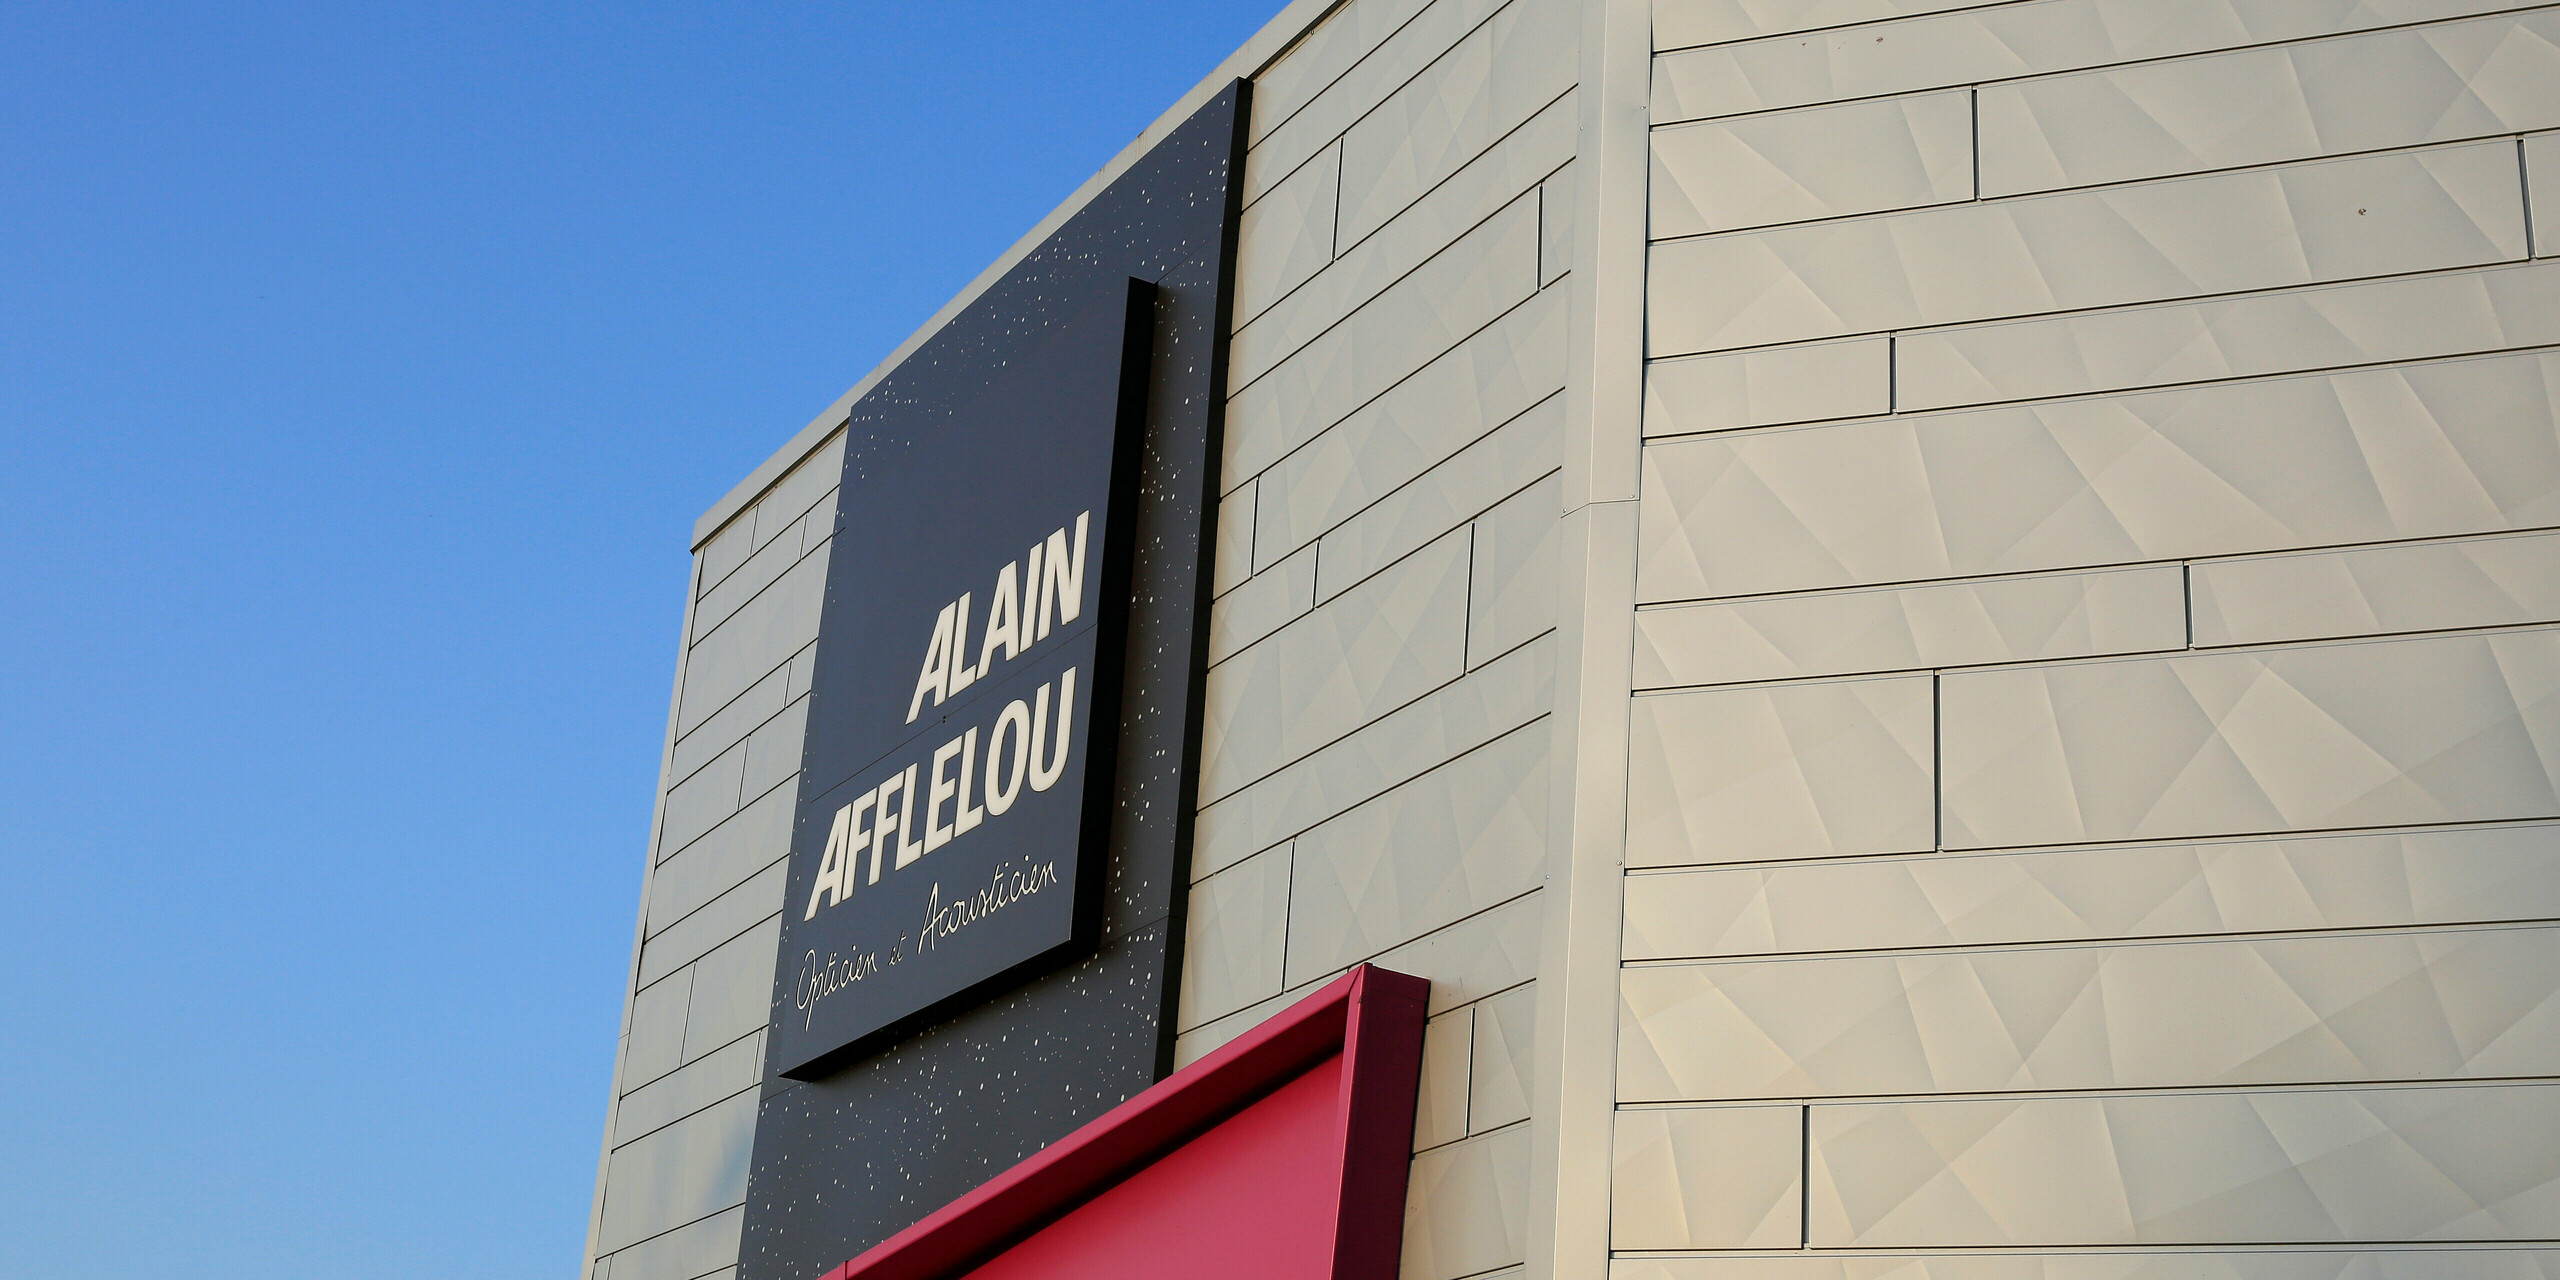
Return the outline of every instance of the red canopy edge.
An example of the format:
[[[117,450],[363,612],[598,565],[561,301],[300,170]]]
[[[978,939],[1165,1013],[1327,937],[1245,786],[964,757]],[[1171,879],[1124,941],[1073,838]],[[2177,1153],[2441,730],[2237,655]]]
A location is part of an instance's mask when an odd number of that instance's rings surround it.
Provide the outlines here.
[[[820,1280],[946,1280],[1001,1251],[1334,1054],[1343,1054],[1337,1133],[1342,1159],[1334,1236],[1332,1280],[1393,1280],[1397,1273],[1428,985],[1425,979],[1363,965],[850,1261],[827,1272]]]

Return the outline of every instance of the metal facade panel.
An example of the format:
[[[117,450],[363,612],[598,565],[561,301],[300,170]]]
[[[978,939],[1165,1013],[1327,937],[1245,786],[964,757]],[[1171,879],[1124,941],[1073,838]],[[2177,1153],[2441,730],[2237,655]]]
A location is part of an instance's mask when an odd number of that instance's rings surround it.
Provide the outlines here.
[[[1804,1107],[1622,1109],[1616,1121],[1610,1242],[1614,1250],[1766,1249],[1799,1247],[1802,1242],[1802,1149]]]
[[[2560,816],[2560,631],[2538,630],[1951,673],[1943,678],[1944,843],[1949,848]]]
[[[2545,534],[2390,546],[2252,559],[2198,562],[2189,569],[2193,586],[2195,643],[2200,646],[2254,644],[2294,640],[2560,621],[2560,535]]]
[[[1649,695],[1636,699],[1632,712],[1626,866],[1646,866],[1753,861],[1927,849],[1935,843],[1933,682],[1926,676]]]
[[[1657,240],[1751,227],[1968,200],[1975,196],[1972,91],[1960,90],[1662,128],[1653,132],[1649,236]]]
[[[1880,415],[1891,411],[1895,400],[1893,339],[1879,336],[1650,361],[1646,366],[1642,433],[1649,438],[1760,426]]]

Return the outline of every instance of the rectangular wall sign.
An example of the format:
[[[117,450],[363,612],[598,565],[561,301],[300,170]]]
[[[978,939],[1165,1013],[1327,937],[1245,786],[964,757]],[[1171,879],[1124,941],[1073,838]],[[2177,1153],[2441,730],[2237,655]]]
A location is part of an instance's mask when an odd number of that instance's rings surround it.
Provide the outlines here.
[[[771,1061],[780,1075],[813,1079],[943,1011],[1093,949],[1098,937],[1126,627],[1137,465],[1144,430],[1154,286],[1130,279],[1098,296],[988,375],[975,397],[946,413],[920,413],[910,446],[843,490],[818,647],[779,963]]]

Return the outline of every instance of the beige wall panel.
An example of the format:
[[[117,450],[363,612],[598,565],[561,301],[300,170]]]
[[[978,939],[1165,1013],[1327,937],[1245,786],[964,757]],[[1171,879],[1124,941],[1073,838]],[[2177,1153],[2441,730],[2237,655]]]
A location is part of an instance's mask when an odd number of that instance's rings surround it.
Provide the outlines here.
[[[653,872],[647,902],[648,930],[653,934],[677,923],[786,855],[796,794],[778,789],[755,800],[712,831],[660,863]]]
[[[1627,866],[1741,862],[1925,849],[1934,846],[1933,698],[1930,678],[1917,676],[1636,697],[1630,723]]]
[[[2550,919],[2560,916],[2560,827],[2529,825],[1868,860],[1849,862],[1645,873],[1627,878],[1623,954],[1632,960]]]
[[[1880,415],[1892,410],[1894,354],[1890,338],[1874,337],[1653,361],[1646,366],[1643,434],[1650,438],[1747,427]]]
[[[1470,753],[1311,830],[1295,840],[1289,885],[1287,983],[1311,981],[1528,891],[1537,885],[1544,853],[1549,742],[1543,721]]]
[[[1570,92],[1355,245],[1345,237],[1336,259],[1285,304],[1244,323],[1232,336],[1230,385],[1242,385],[1337,322],[1480,222],[1535,190],[1542,179],[1569,161],[1574,141],[1575,106]]]
[[[1259,130],[1248,152],[1241,196],[1249,205],[1271,186],[1310,159],[1471,32],[1501,6],[1500,0],[1435,0],[1399,26],[1388,27],[1374,45],[1355,51],[1331,40],[1304,42],[1276,65],[1274,71],[1309,53],[1320,61],[1337,50],[1350,55],[1347,67],[1303,99],[1288,73],[1277,77],[1277,92],[1267,103],[1262,92],[1264,77],[1256,76],[1255,128]],[[1360,1],[1345,8],[1413,11],[1412,0]],[[1304,104],[1290,111],[1293,100]]]
[[[2186,647],[2185,582],[2177,566],[2098,573],[2014,578],[1907,588],[1779,597],[1642,610],[1636,616],[1635,682],[1640,689],[2178,649]]]
[[[1524,985],[1475,1005],[1467,1131],[1481,1133],[1527,1119],[1531,1113],[1536,1067],[1534,1048],[1538,988],[1534,985]]]
[[[1207,660],[1213,666],[1258,641],[1310,610],[1315,605],[1316,557],[1311,547],[1271,565],[1214,602],[1211,614]]]
[[[1360,408],[1535,293],[1538,234],[1536,200],[1516,201],[1251,384],[1231,394],[1223,461],[1229,475],[1251,475]]]
[[[1369,57],[1426,7],[1426,0],[1354,0],[1333,10],[1268,66],[1255,74],[1249,138],[1257,141],[1302,110],[1322,92]]]
[[[2523,208],[2513,144],[2503,141],[1920,210],[1901,214],[1670,242],[1654,247],[1647,264],[1647,354],[1657,356],[2489,263],[2525,256]]]
[[[1802,1240],[1802,1149],[1804,1110],[1801,1106],[1621,1110],[1617,1113],[1612,1178],[1610,1246],[1614,1250],[1756,1249],[1798,1247]]]
[[[1611,1265],[1610,1280],[2560,1280],[2560,1250],[2458,1248],[2334,1248],[2234,1251],[1912,1254],[1619,1259]]]
[[[1258,479],[1249,476],[1238,485],[1235,477],[1226,477],[1226,483],[1235,486],[1219,499],[1216,512],[1216,545],[1213,553],[1212,594],[1222,596],[1251,575]]]
[[[755,875],[643,943],[637,981],[645,986],[699,957],[783,908],[788,862],[779,858]]]
[[[1420,1152],[1466,1136],[1471,1055],[1474,1033],[1474,1011],[1471,1007],[1430,1020],[1424,1031],[1413,1148]]]
[[[1624,973],[1620,1099],[1648,1101],[2487,1078],[2560,1074],[2560,929],[2524,928],[1749,961],[1636,968]]]
[[[677,719],[679,733],[690,730],[777,667],[815,638],[828,557],[812,555],[800,558],[788,571],[693,646],[686,659]]]
[[[1265,566],[1352,520],[1372,505],[1463,452],[1471,444],[1547,400],[1565,384],[1565,309],[1560,293],[1547,291],[1497,320],[1349,418],[1278,460],[1267,474],[1266,503],[1255,530],[1256,560]],[[1480,506],[1408,540],[1393,534],[1418,527],[1398,519],[1379,537],[1377,516],[1335,537],[1326,572],[1332,590],[1348,586],[1405,552],[1456,525]],[[1550,459],[1557,453],[1553,420],[1562,415],[1560,406],[1504,439],[1505,445],[1534,433]],[[1532,478],[1552,466],[1551,460],[1522,479]]]
[[[2006,0],[1662,0],[1654,6],[1653,44],[1659,51],[1950,10],[2010,1]]]
[[[1578,177],[1568,164],[1541,184],[1541,257],[1539,280],[1542,288],[1551,285],[1571,270],[1575,254],[1573,230],[1575,204],[1578,197]],[[1562,104],[1571,107],[1574,100],[1569,97]]]
[[[1950,329],[1899,334],[1895,340],[1895,388],[1900,408],[1909,411],[2402,361],[2560,343],[2560,266],[2530,265]]]
[[[762,1031],[740,1039],[645,1086],[625,1094],[614,1112],[614,1145],[621,1146],[713,1104],[757,1086],[761,1080],[763,1035]]]
[[[1238,232],[1234,285],[1234,315],[1239,326],[1258,316],[1333,261],[1340,159],[1330,149],[1283,180],[1243,212]]]
[[[2487,1086],[1817,1106],[1812,1110],[1811,1239],[1815,1247],[2397,1241],[2546,1240],[2560,1236],[2560,1087]]]
[[[1204,802],[1216,799],[1344,735],[1458,675],[1463,666],[1469,557],[1466,533],[1461,529],[1210,670],[1206,683],[1200,789]]]
[[[616,1081],[627,1094],[682,1065],[686,1011],[690,1001],[692,972],[689,968],[634,993],[626,1026],[627,1040]]]
[[[1464,167],[1466,163],[1573,88],[1578,68],[1580,7],[1576,0],[1511,0],[1497,15],[1346,131],[1343,142],[1341,240],[1346,245],[1360,242],[1408,205]]]
[[[741,1207],[704,1219],[630,1247],[610,1257],[611,1275],[622,1280],[696,1280],[729,1267],[737,1259],[744,1213]]]
[[[1654,240],[1973,199],[1974,169],[1971,90],[1955,91],[1669,127],[1652,132],[1648,235]]]
[[[1475,522],[1467,649],[1469,666],[1483,664],[1554,628],[1557,614],[1559,513],[1562,501],[1562,477],[1552,474],[1500,503]]]
[[[1655,123],[1898,93],[2146,60],[2485,12],[2508,7],[2499,0],[2380,0],[2371,4],[2304,3],[2300,0],[2040,0],[1794,37],[1757,40],[1657,57],[1651,88]]]
[[[1275,995],[1281,990],[1289,905],[1290,847],[1282,844],[1198,882],[1191,890],[1180,974],[1180,1016],[1189,1023],[1205,1022]]]
[[[686,1014],[684,1056],[689,1062],[767,1026],[770,1013],[780,920],[777,914],[704,956],[694,967]]]
[[[1373,721],[1341,739],[1203,808],[1196,822],[1193,874],[1202,877],[1300,832],[1552,711],[1554,644],[1541,639]]]
[[[2523,140],[2523,155],[2532,189],[2531,212],[2535,256],[2547,258],[2560,253],[2560,134],[2544,133]]]
[[[1560,394],[1550,397],[1329,529],[1322,537],[1318,594],[1324,599],[1356,584],[1379,569],[1483,512],[1558,466],[1566,420],[1566,401]],[[1392,479],[1402,468],[1390,465],[1379,475],[1361,474],[1344,486],[1355,491]],[[1391,458],[1406,447],[1403,442],[1372,436],[1363,444]]]
[[[752,734],[786,705],[793,668],[784,666],[776,668],[677,742],[671,754],[666,776],[680,779],[690,776],[712,759]]]
[[[2194,564],[2190,569],[2195,600],[2194,643],[2204,646],[2560,621],[2560,535],[2545,534]]]
[[[2560,355],[2516,355],[1882,421],[1706,437],[1646,447],[1638,597],[1651,602],[2488,532],[2560,524]]]
[[[2542,817],[2560,813],[2560,631],[2530,631],[1948,674],[1942,680],[1943,839],[1948,847],[2020,845],[2267,831]]]
[[[1528,1126],[1521,1125],[1422,1153],[1414,1158],[1406,1205],[1401,1276],[1406,1280],[1453,1280],[1522,1261],[1528,1234],[1530,1139]]]
[[[2560,126],[2560,13],[2544,11],[2256,49],[1984,87],[1980,95],[1981,181],[1985,196],[2125,181],[2179,173],[2442,142]]]

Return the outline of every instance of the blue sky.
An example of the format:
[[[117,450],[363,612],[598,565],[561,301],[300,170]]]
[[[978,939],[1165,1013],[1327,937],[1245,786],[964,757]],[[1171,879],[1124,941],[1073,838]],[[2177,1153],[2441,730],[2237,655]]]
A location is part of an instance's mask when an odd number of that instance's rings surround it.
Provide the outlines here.
[[[581,1252],[676,642],[691,521],[1277,10],[1278,0],[702,5],[167,5],[19,0],[0,8],[0,536],[0,1004],[0,1275],[569,1278]]]

